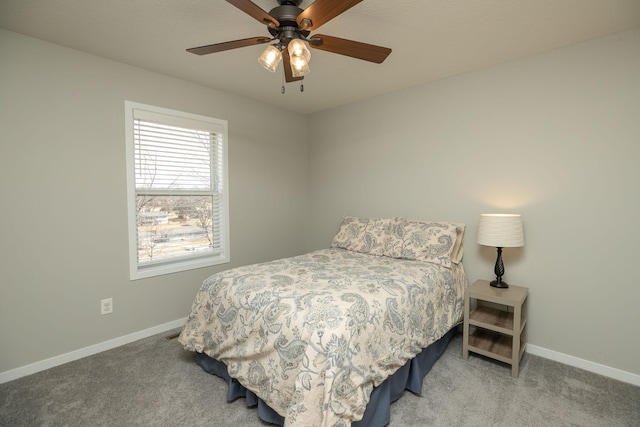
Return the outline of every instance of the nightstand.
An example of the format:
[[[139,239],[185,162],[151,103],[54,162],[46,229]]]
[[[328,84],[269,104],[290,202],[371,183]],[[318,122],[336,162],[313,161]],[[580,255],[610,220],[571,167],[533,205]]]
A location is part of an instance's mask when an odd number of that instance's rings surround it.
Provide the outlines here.
[[[467,360],[470,351],[512,365],[512,377],[518,377],[520,360],[524,351],[526,341],[527,307],[528,288],[510,285],[505,289],[491,287],[487,280],[478,280],[465,291],[463,339],[463,359]],[[474,310],[470,311],[471,300],[475,300],[477,305]]]

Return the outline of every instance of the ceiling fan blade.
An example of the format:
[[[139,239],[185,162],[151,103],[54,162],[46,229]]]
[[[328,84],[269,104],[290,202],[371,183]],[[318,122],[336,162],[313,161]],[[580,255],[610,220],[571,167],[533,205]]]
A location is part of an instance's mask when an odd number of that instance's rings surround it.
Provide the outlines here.
[[[355,58],[380,64],[385,60],[392,51],[391,49],[374,45],[325,35],[314,35],[309,40],[309,45],[313,48],[327,51]]]
[[[288,83],[296,81],[303,80],[304,76],[297,77],[293,77],[290,61],[290,56],[288,50],[284,49],[282,52],[283,65],[285,77],[285,81]]]
[[[279,22],[268,13],[251,1],[249,0],[225,0],[260,22],[270,27],[276,28],[279,26]]]
[[[317,0],[299,14],[296,20],[301,29],[310,31],[316,29],[325,23],[339,15],[362,1],[363,0]]]
[[[191,48],[187,49],[188,52],[193,53],[199,55],[203,55],[238,48],[255,45],[267,43],[273,40],[267,37],[253,37],[249,38],[226,42],[208,45],[199,47]]]

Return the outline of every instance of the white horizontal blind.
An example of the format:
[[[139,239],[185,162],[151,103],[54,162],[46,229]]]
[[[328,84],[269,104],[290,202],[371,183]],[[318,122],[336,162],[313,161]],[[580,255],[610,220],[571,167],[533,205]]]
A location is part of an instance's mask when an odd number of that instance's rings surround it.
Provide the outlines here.
[[[208,190],[212,189],[211,180],[212,159],[211,152],[219,141],[215,134],[209,132],[182,128],[134,119],[135,163],[135,174],[136,190],[186,190],[191,189]]]
[[[135,234],[135,247],[130,241],[131,251],[135,253],[135,272],[132,267],[132,278],[153,276],[153,271],[172,272],[228,261],[228,240],[226,178],[226,122],[153,107],[129,103],[131,108],[131,126],[129,172],[135,202],[130,202],[130,220],[135,216],[135,231],[130,223],[130,234]]]

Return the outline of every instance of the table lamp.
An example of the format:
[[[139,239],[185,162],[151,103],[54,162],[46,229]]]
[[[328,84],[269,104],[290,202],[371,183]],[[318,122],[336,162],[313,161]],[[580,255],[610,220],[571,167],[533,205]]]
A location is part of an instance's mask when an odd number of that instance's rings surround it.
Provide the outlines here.
[[[505,272],[502,257],[502,249],[506,247],[520,247],[524,246],[524,238],[523,225],[521,215],[517,214],[481,214],[478,230],[477,239],[479,245],[497,247],[497,258],[494,269],[496,276],[496,280],[490,282],[490,286],[498,288],[508,288],[508,284],[501,279]]]

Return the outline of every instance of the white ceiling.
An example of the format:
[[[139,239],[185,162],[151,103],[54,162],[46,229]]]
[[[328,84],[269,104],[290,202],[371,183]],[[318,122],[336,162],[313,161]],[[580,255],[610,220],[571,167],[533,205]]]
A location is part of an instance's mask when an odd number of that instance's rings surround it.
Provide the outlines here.
[[[640,0],[365,0],[319,28],[315,32],[392,48],[392,54],[380,65],[318,50],[312,50],[311,73],[304,79],[304,92],[300,92],[298,83],[287,84],[284,96],[280,91],[283,79],[282,64],[274,75],[258,65],[257,58],[265,46],[259,45],[201,56],[187,53],[186,48],[256,36],[269,36],[267,28],[226,1],[210,0],[0,0],[0,27],[89,53],[228,92],[301,113],[310,113],[541,52],[582,41],[640,26]],[[277,0],[253,0],[267,12],[277,5]],[[306,9],[314,0],[304,0],[300,6]]]

